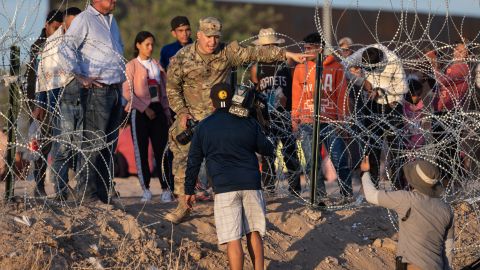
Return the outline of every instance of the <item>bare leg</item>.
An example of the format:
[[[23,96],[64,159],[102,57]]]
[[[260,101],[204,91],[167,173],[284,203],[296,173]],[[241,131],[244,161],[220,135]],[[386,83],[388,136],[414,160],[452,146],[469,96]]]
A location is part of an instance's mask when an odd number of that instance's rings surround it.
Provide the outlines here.
[[[232,270],[242,270],[243,268],[244,256],[242,247],[241,243],[241,239],[237,239],[239,240],[234,240],[227,243],[227,252],[230,268]]]
[[[259,233],[260,232],[255,231],[248,234],[247,235],[247,245],[250,256],[255,270],[263,270],[264,268],[264,256],[263,241]]]

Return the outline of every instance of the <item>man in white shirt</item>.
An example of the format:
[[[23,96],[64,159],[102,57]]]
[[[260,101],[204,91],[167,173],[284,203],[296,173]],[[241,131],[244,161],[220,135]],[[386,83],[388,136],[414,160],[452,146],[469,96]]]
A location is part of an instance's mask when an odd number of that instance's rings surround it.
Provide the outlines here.
[[[398,153],[403,147],[404,143],[402,137],[398,135],[403,128],[403,104],[404,96],[408,91],[408,86],[401,60],[396,54],[381,44],[374,44],[361,49],[357,51],[345,60],[344,64],[346,65],[347,75],[353,84],[361,87],[364,91],[366,101],[364,102],[361,115],[363,127],[357,130],[369,133],[361,135],[365,137],[362,142],[366,141],[368,144],[364,152],[370,153],[369,157],[371,166],[372,179],[376,185],[379,180],[380,164],[384,138],[387,142],[388,148],[386,151],[390,166],[395,169],[395,164],[402,164],[402,162],[398,157]],[[398,189],[403,187],[402,178],[402,171],[395,170],[391,172],[395,175],[392,180]]]
[[[46,43],[46,39],[52,35],[61,25],[63,21],[63,13],[55,8],[47,16],[45,25],[39,38],[32,44],[30,54],[30,61],[27,65],[25,76],[26,78],[25,93],[27,100],[26,105],[28,106],[27,110],[30,114],[31,109],[31,116],[33,121],[38,121],[39,132],[39,141],[48,136],[50,129],[48,123],[48,119],[45,119],[45,111],[47,104],[46,95],[36,95],[36,87],[38,68],[41,57],[41,53]],[[47,166],[47,158],[51,148],[51,143],[40,141],[38,152],[41,155],[34,161],[33,168],[33,175],[36,185],[33,194],[34,196],[43,197],[47,195],[45,191],[45,178]],[[33,140],[37,140],[37,138],[29,138],[29,143],[33,143]]]
[[[61,59],[59,48],[64,40],[64,35],[67,30],[76,16],[81,13],[81,9],[74,7],[70,7],[64,13],[63,25],[52,35],[48,37],[40,58],[36,88],[37,95],[42,96],[48,105],[47,109],[48,113],[48,121],[51,128],[50,132],[54,139],[52,139],[52,148],[50,152],[53,160],[51,178],[56,187],[57,198],[62,199],[66,198],[66,184],[68,181],[68,168],[72,166],[76,160],[75,155],[70,154],[74,148],[78,149],[82,138],[83,122],[83,111],[80,102],[80,95],[77,84],[72,73],[67,72],[60,63]]]

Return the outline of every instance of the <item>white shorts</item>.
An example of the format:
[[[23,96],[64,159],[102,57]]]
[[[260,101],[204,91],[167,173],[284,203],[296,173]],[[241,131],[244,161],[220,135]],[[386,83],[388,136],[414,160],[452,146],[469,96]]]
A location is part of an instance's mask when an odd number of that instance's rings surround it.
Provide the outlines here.
[[[262,237],[265,235],[266,227],[266,211],[262,190],[243,190],[241,191],[237,191],[215,194],[214,203],[214,213],[217,235],[219,244],[223,244],[234,240],[241,239],[245,235],[255,231],[259,232]]]

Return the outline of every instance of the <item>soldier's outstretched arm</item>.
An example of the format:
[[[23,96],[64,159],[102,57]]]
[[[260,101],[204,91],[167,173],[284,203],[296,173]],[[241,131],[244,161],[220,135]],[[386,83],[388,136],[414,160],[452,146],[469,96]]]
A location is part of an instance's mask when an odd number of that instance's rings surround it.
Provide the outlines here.
[[[167,85],[166,87],[167,95],[170,107],[173,111],[179,115],[184,114],[189,114],[188,108],[185,101],[183,90],[183,76],[184,76],[180,62],[174,56],[171,60],[169,67],[167,71]]]
[[[239,66],[247,63],[254,62],[263,62],[286,61],[286,50],[282,48],[275,46],[250,46],[246,47],[239,45],[237,41],[234,41],[227,45],[226,52],[228,61],[230,62],[232,66]]]
[[[299,63],[305,62],[306,57],[311,55],[298,53],[289,52],[282,48],[275,46],[251,46],[245,47],[238,44],[238,42],[234,41],[227,46],[227,57],[230,62],[233,66],[237,66],[256,61],[257,62],[265,62],[284,61],[289,58]]]

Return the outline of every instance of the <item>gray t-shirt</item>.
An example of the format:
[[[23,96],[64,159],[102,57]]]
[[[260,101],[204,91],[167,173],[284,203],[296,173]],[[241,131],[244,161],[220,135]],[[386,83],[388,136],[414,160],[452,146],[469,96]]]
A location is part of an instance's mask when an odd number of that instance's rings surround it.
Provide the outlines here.
[[[449,269],[448,262],[445,252],[445,241],[448,239],[453,239],[453,213],[449,205],[438,198],[433,198],[416,191],[401,191],[387,192],[378,190],[378,205],[394,210],[398,213],[399,223],[399,238],[397,250],[397,255],[403,258],[403,262],[413,264],[424,270],[428,270]],[[408,218],[405,218],[409,209],[411,209]],[[402,218],[407,220],[402,222]]]

